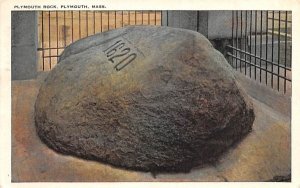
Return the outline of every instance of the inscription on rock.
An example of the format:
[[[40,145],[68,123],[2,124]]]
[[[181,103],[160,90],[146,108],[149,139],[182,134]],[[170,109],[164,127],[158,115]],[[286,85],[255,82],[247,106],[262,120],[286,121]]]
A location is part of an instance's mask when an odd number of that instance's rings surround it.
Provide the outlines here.
[[[123,39],[121,39],[112,43],[109,47],[104,50],[103,51],[110,62],[114,64],[114,68],[118,71],[122,70],[124,68],[136,59],[137,55],[136,53],[132,52],[132,49],[127,45]]]

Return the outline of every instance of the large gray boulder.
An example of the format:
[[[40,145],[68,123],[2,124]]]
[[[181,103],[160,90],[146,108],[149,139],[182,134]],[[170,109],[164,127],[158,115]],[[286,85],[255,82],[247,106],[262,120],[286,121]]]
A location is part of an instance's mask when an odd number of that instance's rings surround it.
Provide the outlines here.
[[[67,47],[61,56],[59,63],[49,74],[46,80],[41,86],[35,107],[35,117],[37,133],[48,146],[58,152],[108,163],[120,167],[131,169],[155,172],[162,171],[187,171],[195,166],[214,161],[227,149],[250,131],[254,120],[254,115],[251,103],[246,95],[236,82],[232,70],[222,55],[214,49],[208,40],[197,32],[181,29],[153,26],[133,26],[94,35],[78,41]]]

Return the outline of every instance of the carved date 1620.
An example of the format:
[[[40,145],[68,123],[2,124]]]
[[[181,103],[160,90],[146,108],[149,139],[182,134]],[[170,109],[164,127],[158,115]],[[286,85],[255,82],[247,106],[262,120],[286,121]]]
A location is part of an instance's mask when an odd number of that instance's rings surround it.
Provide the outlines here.
[[[133,61],[137,56],[137,54],[135,53],[131,53],[131,49],[124,44],[126,43],[121,40],[118,40],[113,44],[103,51],[106,55],[109,61],[115,64],[114,68],[118,71],[122,70],[125,67]]]

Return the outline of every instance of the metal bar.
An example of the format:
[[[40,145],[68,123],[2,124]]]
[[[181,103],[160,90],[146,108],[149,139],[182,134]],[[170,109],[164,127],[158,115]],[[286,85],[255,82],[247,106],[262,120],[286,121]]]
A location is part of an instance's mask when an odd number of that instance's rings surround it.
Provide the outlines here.
[[[292,44],[290,47],[290,65],[292,68]]]
[[[199,22],[200,18],[200,14],[198,10],[197,13],[197,22],[196,29],[198,33],[200,28],[198,27],[200,27]]]
[[[116,24],[117,26],[116,21],[116,10],[115,13],[115,30],[116,28]]]
[[[40,12],[42,13],[42,25],[41,23],[42,27],[42,43],[41,41],[42,45],[42,48],[44,48],[44,11]],[[44,55],[44,50],[42,50],[42,58],[43,66],[42,64],[43,70],[44,72],[44,66],[45,62]]]
[[[88,11],[86,11],[86,36],[88,36]]]
[[[275,21],[285,21],[283,22],[287,21],[287,23],[292,24],[292,21],[286,20],[280,20],[276,18],[274,18]],[[272,17],[268,17],[268,19],[273,19]]]
[[[95,35],[96,30],[95,26],[96,28],[95,15],[95,11],[93,11],[93,21],[94,21],[93,25],[94,23],[93,32]]]
[[[244,38],[245,42],[244,47],[245,51],[247,51],[247,41],[248,43],[247,36],[247,31],[248,27],[247,29],[248,21],[248,13],[247,15],[248,11],[246,9],[245,14],[246,19],[245,22],[245,40]],[[247,67],[245,63],[244,74],[247,75],[247,70],[246,72]],[[245,53],[245,56],[244,56],[247,61],[247,56]]]
[[[274,11],[272,11],[272,18],[273,16],[272,23],[272,46],[271,50],[272,48],[272,53],[271,60],[273,63],[274,57]],[[271,71],[272,72],[271,79],[271,86],[273,89],[273,81],[274,73],[273,75],[274,69],[273,65],[272,63]]]
[[[256,58],[257,45],[257,9],[255,12],[255,44],[254,49],[255,47],[255,52],[254,53]],[[256,74],[257,74],[256,70],[257,72],[257,68],[255,65],[254,73],[255,73],[254,77],[255,75],[255,81],[257,76]],[[255,57],[254,59],[254,63],[256,66],[256,59]]]
[[[61,56],[59,55],[52,55],[50,56],[45,56],[45,58],[49,58],[56,57],[56,58]]]
[[[274,30],[274,34],[275,34],[279,35],[279,32],[275,31]],[[281,36],[284,36],[285,38],[285,33],[280,33]],[[286,35],[291,38],[292,36],[289,34]],[[272,32],[270,29],[268,32]]]
[[[58,41],[59,43],[58,36],[59,32],[58,27],[58,11],[56,11],[56,34],[57,38],[56,36],[57,42],[56,41],[57,46],[55,47],[57,47],[56,51],[57,53],[56,54],[58,55]],[[58,63],[58,59],[57,57],[57,61]]]
[[[232,11],[232,38],[231,36],[232,42],[232,46],[234,46],[234,33],[233,35],[234,31],[234,11]],[[231,65],[233,65],[233,60],[234,60],[232,56],[231,61]],[[232,49],[232,53],[233,55],[233,51]]]
[[[130,14],[131,14],[129,10],[128,13],[128,25],[131,25],[130,20]]]
[[[81,38],[81,12],[79,10],[79,38]]]
[[[287,64],[287,25],[288,13],[286,10],[285,15],[285,55],[284,53],[285,59],[284,65],[286,68]],[[284,93],[286,93],[286,80],[284,80]],[[285,77],[287,76],[286,69],[284,69],[284,77]]]
[[[275,66],[279,66],[281,68],[291,71],[292,69],[288,67],[283,66],[285,65],[278,64],[268,60],[262,58],[258,56],[256,56],[248,52],[242,50],[238,48],[228,45],[227,47],[233,49],[233,51],[240,51],[238,52],[243,53],[249,55],[251,58],[251,56],[260,60],[260,59],[265,62],[271,64]]]
[[[240,17],[240,31],[241,29],[240,34],[240,49],[242,49],[242,32],[243,28],[242,25],[243,21],[242,10],[240,12],[241,19]],[[239,62],[240,68],[240,73],[242,71],[241,68],[241,61]],[[242,57],[241,54],[240,55],[239,53],[240,57]]]
[[[144,25],[144,21],[143,16],[144,18],[144,13],[145,12],[141,11],[142,19],[142,25]]]
[[[281,13],[279,10],[279,16],[278,31],[279,32],[278,39],[278,64],[280,64],[280,31],[281,27],[280,26],[280,21]],[[279,77],[277,77],[277,88],[279,92],[280,88],[279,90],[280,83],[278,82],[280,82]],[[280,68],[278,65],[277,71],[278,75],[280,73],[280,69],[278,68]]]
[[[110,26],[109,15],[109,10],[108,12],[108,30],[110,30]]]
[[[41,51],[51,49],[57,49],[55,46],[55,48],[53,47],[51,48],[39,48],[36,50]],[[63,49],[66,47],[58,47],[58,49]]]
[[[261,12],[260,17],[260,57],[262,57],[262,30],[263,24],[262,26],[262,21],[263,15],[261,10],[260,14]],[[261,77],[262,71],[262,70],[260,67],[259,72],[259,79],[261,83],[262,75]],[[260,58],[260,64],[259,62],[260,66],[261,68],[262,67],[261,60]]]
[[[124,18],[123,10],[122,13],[122,28],[124,25],[123,21],[124,22],[123,16]]]
[[[159,18],[160,16],[160,25],[162,25],[162,13],[163,11],[161,9],[160,14]]]
[[[169,26],[169,18],[168,20],[169,16],[168,18],[169,14],[168,15],[169,11],[166,11],[167,19],[167,26]]]
[[[100,18],[101,22],[100,29],[101,33],[103,30],[102,24],[103,25],[102,11],[100,13]]]
[[[66,45],[66,23],[65,25],[66,21],[65,18],[65,13],[67,12],[63,11],[64,15],[64,28],[63,26],[64,32],[64,48]]]
[[[156,19],[157,17],[156,16],[157,12],[155,10],[155,18],[154,16],[155,21],[155,25],[157,25],[157,20]]]
[[[150,25],[150,11],[148,9],[148,25]]]
[[[51,33],[50,28],[51,22],[50,24],[51,20],[50,11],[48,11],[49,15],[48,16],[49,22],[48,20],[48,25],[49,29],[48,27],[49,35],[48,37],[49,41],[49,48],[52,48],[51,47]],[[51,70],[51,58],[49,58],[49,64]],[[51,56],[51,50],[49,49],[49,56]]]
[[[251,16],[250,21],[250,52],[252,55],[252,16],[253,18],[252,9],[250,12],[250,18]],[[250,75],[250,79],[252,76],[252,67],[250,64],[250,69],[249,73]],[[252,62],[252,56],[250,56],[250,62]]]
[[[74,27],[73,23],[74,25],[73,20],[73,11],[71,11],[71,15],[72,29],[72,44],[73,42],[73,34]]]
[[[236,11],[236,45],[234,46],[238,47],[238,11]],[[235,63],[235,67],[237,71],[237,59],[234,60],[236,60]],[[237,50],[235,55],[237,56]]]
[[[266,60],[268,60],[268,11],[266,11],[266,50],[265,48],[266,52]],[[266,86],[268,83],[268,78],[267,80],[268,75],[267,72],[265,72],[266,76],[265,75],[265,80]],[[265,67],[267,70],[267,64],[266,62]]]
[[[127,15],[128,19],[128,25],[130,25],[130,11],[128,11],[128,17]]]
[[[259,65],[257,65],[245,60],[233,55],[234,54],[227,53],[227,55],[231,56],[231,57],[239,59],[239,60],[244,62],[248,64],[250,64],[255,67],[259,68]],[[276,73],[273,73],[275,75],[281,78],[291,82],[292,80],[283,76],[280,75]],[[264,68],[262,68],[263,70],[268,72],[271,73],[273,72],[270,71]]]

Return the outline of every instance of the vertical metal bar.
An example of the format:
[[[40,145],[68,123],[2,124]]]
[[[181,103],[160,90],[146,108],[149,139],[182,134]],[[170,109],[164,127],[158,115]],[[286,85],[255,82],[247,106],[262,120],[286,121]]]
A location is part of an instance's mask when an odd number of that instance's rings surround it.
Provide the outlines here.
[[[50,70],[51,68],[51,34],[50,27],[51,23],[49,22],[51,22],[51,18],[50,11],[47,12],[49,13],[48,18],[49,20],[48,25],[49,37],[48,35],[49,43],[49,60]]]
[[[169,26],[169,13],[168,15],[169,11],[166,11],[167,19],[167,26]]]
[[[251,9],[250,14],[250,52],[251,56],[250,54],[250,60],[249,60],[251,64],[252,62],[252,22],[253,14]],[[252,66],[250,63],[249,68],[250,68],[249,73],[251,79],[252,76]]]
[[[56,56],[57,63],[58,61],[58,41],[59,43],[58,36],[59,32],[58,27],[58,11],[56,11],[56,37],[57,35],[56,39],[57,39],[56,45],[57,43],[56,48],[56,52],[57,58]]]
[[[65,13],[67,12],[63,11],[64,15],[64,25],[63,30],[64,28],[64,47],[66,47],[66,26]]]
[[[79,40],[81,37],[81,12],[79,10]]]
[[[292,45],[290,45],[290,51],[289,55],[290,61],[290,67],[292,67]],[[292,34],[292,33],[291,32],[291,34]]]
[[[163,11],[160,11],[160,25],[162,25],[162,19]],[[166,19],[168,20],[168,18]],[[166,22],[168,23],[168,21]],[[168,15],[168,14],[167,13],[167,15]]]
[[[44,11],[40,12],[42,13],[42,60],[43,66],[42,64],[43,70],[44,72],[44,66],[45,62],[44,58],[45,60],[44,55]]]
[[[263,16],[263,12],[261,9],[261,11],[260,18],[261,16],[260,21],[260,69],[259,67],[260,74],[259,72],[260,76],[259,74],[260,78],[259,76],[260,80],[260,84],[261,83],[262,75],[261,77],[262,71],[262,63],[261,65],[262,61],[262,31],[263,23],[262,25],[263,21],[262,23]]]
[[[240,19],[240,30],[241,28],[240,35],[240,48],[242,51],[242,31],[243,27],[242,29],[243,18],[242,13],[243,12],[241,9],[240,14],[241,18]],[[241,66],[241,61],[239,62],[240,68],[240,73],[242,71]],[[241,59],[244,55],[245,54],[240,53],[240,57]]]
[[[284,71],[284,77],[286,78],[287,76],[286,68],[287,66],[287,23],[288,15],[288,11],[285,11],[285,52],[284,56],[285,56],[284,68],[285,66]],[[286,80],[285,78],[284,81],[284,93],[286,93]]]
[[[108,12],[108,30],[110,30],[110,21],[109,18],[110,20],[109,15],[109,10]]]
[[[150,11],[148,9],[148,25],[150,25]]]
[[[143,11],[141,11],[142,19],[142,26],[144,23],[144,18],[143,20],[144,15],[143,17]]]
[[[290,52],[289,56],[290,60],[290,67],[292,67],[292,45],[290,45]],[[291,30],[291,35],[292,35],[292,31]],[[292,36],[291,36],[291,37],[292,37]]]
[[[280,38],[281,30],[280,32],[281,26],[280,27],[281,17],[281,13],[279,10],[278,18],[279,16],[278,21],[278,60],[277,73],[278,71],[277,79],[277,88],[279,92],[280,88],[279,90],[280,82],[279,84],[280,80],[279,78],[281,77],[278,76],[280,73],[280,66],[279,68],[280,60]]]
[[[135,17],[135,26],[137,23],[137,16],[136,11],[134,11]]]
[[[115,11],[115,30],[116,28],[116,24],[117,26],[116,21],[116,12],[118,11]]]
[[[274,11],[272,11],[272,49],[271,54],[272,52],[271,59],[271,60],[273,63],[274,59]],[[272,62],[271,68],[271,73],[272,71],[271,77],[272,75],[271,80],[271,86],[273,89],[273,82],[274,72],[274,68],[273,64]]]
[[[103,30],[103,25],[102,27],[103,24],[102,11],[100,13],[100,18],[101,22],[100,29],[101,33]]]
[[[257,44],[257,10],[255,10],[255,50],[254,54],[255,54],[254,60],[255,60],[254,64],[256,65],[256,58]],[[256,74],[257,67],[255,65],[254,70],[255,74],[254,77],[255,75],[255,79],[256,81],[256,76],[257,72]]]
[[[123,12],[122,10],[122,19],[121,17],[122,21],[122,28],[124,25],[123,21],[124,23],[124,20],[123,15],[124,17]]]
[[[93,10],[93,22],[94,20],[93,26],[94,24],[93,31],[94,35],[95,33],[95,26],[96,28],[95,23],[96,25],[95,18],[95,10]]]
[[[238,11],[236,11],[236,43],[235,47],[238,48]],[[235,52],[235,58],[236,56],[235,61],[235,68],[237,71],[237,61],[238,57],[237,59],[238,53],[236,49]]]
[[[266,52],[266,56],[265,56],[266,58],[264,59],[268,60],[268,11],[266,11],[266,50],[265,48]],[[267,80],[268,75],[268,71],[267,73],[268,68],[268,64],[266,61],[265,67],[266,71],[265,72],[266,75],[265,80],[267,86],[268,83],[268,78]]]
[[[235,46],[234,45],[234,33],[233,35],[234,31],[234,11],[232,11],[232,38],[231,36],[232,42],[232,47],[233,47]],[[231,64],[233,67],[233,63],[234,59],[233,56],[232,56],[231,59]],[[232,55],[234,54],[234,52],[233,48],[232,49]]]
[[[86,11],[86,36],[88,36],[88,11]]]
[[[128,11],[128,25],[131,25],[130,20],[130,11]]]
[[[74,33],[73,35],[74,28],[73,17],[73,11],[71,11],[71,20],[72,24],[71,22],[72,26],[72,44],[74,39],[73,38]]]
[[[248,13],[247,15],[248,11],[246,9],[245,14],[246,19],[245,22],[245,45],[244,46],[245,52],[248,52],[247,45],[247,40],[248,42],[247,37],[247,31],[248,27],[247,29],[248,21]],[[247,70],[246,72],[247,65],[245,61],[244,72],[244,74],[247,75]],[[244,55],[246,62],[247,60],[247,56],[245,53],[245,57]]]
[[[200,18],[200,13],[201,12],[197,11],[197,18],[196,16],[197,20],[196,28],[197,32],[199,32],[200,26],[199,22]]]
[[[155,25],[157,25],[156,14],[158,13],[155,11],[154,10],[155,14],[155,18],[154,16],[155,21]]]

